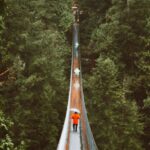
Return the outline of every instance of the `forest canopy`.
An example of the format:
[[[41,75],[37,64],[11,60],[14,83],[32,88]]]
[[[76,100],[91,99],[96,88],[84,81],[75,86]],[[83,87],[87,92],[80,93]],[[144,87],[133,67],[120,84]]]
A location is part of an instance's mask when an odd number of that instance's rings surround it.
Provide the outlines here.
[[[67,0],[63,1],[59,0],[0,0],[0,149],[4,150],[8,149],[13,150],[52,150],[56,149],[60,136],[65,116],[67,101],[70,75],[73,15],[71,10],[72,4],[72,0]],[[79,2],[80,8],[83,12],[80,18],[80,45],[84,92],[89,120],[95,140],[99,149],[104,150],[150,150],[150,59],[150,0],[83,0]]]

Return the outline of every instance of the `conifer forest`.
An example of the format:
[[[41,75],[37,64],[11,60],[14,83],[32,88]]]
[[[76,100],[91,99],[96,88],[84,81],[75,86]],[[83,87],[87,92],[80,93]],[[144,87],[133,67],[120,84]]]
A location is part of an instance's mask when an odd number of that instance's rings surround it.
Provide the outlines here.
[[[72,6],[73,0],[0,0],[0,150],[56,150],[60,137],[63,126],[66,113],[70,78],[72,41],[72,29],[73,19]],[[82,12],[80,16],[80,44],[83,86],[86,107],[90,125],[97,146],[99,150],[150,150],[150,0],[78,0],[79,5]]]

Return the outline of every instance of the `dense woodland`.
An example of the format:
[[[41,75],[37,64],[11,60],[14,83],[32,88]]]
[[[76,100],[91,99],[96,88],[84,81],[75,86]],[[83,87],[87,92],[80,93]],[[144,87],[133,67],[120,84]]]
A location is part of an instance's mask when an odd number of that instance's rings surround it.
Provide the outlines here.
[[[71,60],[72,30],[73,17],[71,12],[72,0],[0,0],[0,150],[55,150],[57,146],[64,120],[68,96],[69,81]],[[80,18],[80,47],[82,59],[83,82],[86,104],[89,118],[93,134],[99,150],[150,150],[150,45],[150,0],[83,0],[79,2],[80,7],[83,12]]]

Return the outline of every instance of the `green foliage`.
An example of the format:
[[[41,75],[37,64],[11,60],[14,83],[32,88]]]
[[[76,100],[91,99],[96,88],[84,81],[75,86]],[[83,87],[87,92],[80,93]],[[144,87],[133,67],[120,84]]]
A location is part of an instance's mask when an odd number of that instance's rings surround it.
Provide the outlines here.
[[[14,144],[9,134],[9,131],[13,124],[13,122],[9,119],[5,117],[2,111],[0,111],[0,149],[3,150],[25,150],[25,143],[22,141],[20,145],[18,146],[20,147],[14,147]]]
[[[81,40],[85,41],[84,46],[80,48],[82,48],[82,56],[86,58],[82,60],[85,75],[87,81],[85,83],[86,87],[85,90],[88,97],[92,98],[92,101],[87,101],[89,110],[94,113],[88,114],[95,120],[91,122],[96,138],[98,143],[104,139],[100,139],[101,133],[98,134],[98,129],[99,131],[102,127],[102,131],[105,130],[104,127],[108,117],[111,121],[111,117],[117,115],[111,107],[111,102],[114,102],[114,106],[120,109],[121,105],[128,109],[132,117],[131,121],[128,122],[129,128],[133,125],[132,120],[134,118],[136,118],[135,124],[137,124],[136,130],[140,132],[137,133],[138,136],[143,135],[141,133],[142,129],[140,124],[141,120],[138,115],[138,111],[143,107],[144,99],[148,98],[149,88],[149,72],[150,74],[149,65],[149,48],[149,18],[150,10],[149,12],[150,1],[128,0],[129,1],[121,0],[114,0],[109,3],[108,1],[103,2],[103,5],[96,5],[100,2],[96,2],[92,5],[86,5],[90,11],[90,16],[88,22],[89,22],[81,35]],[[141,144],[136,141],[135,130],[134,132],[130,131],[131,136],[135,143],[139,143],[139,145],[133,144],[135,147],[135,149],[139,149]],[[148,142],[148,135],[143,140],[145,149],[149,149]],[[103,125],[97,128],[96,123],[102,118]],[[106,144],[109,140],[109,136],[104,140],[107,140],[103,143],[99,144],[100,148]],[[111,65],[106,64],[110,67],[102,67],[108,60],[112,61]],[[109,122],[110,128],[113,127],[113,123]],[[137,103],[138,109],[135,104],[129,101],[133,101]],[[120,137],[114,129],[116,137]],[[102,11],[104,14],[97,12],[98,9]],[[107,103],[106,107],[102,106],[104,102]],[[119,100],[120,106],[114,100]],[[109,112],[106,118],[104,117],[106,116],[104,112]],[[100,112],[97,116],[95,116],[95,112]],[[144,117],[144,122],[147,121],[147,117]],[[147,131],[144,130],[144,135],[147,135]],[[133,149],[130,147],[126,147],[126,149]],[[105,11],[102,9],[105,4]],[[148,116],[148,113],[144,113],[145,116]],[[128,142],[127,146],[131,145],[129,141]],[[94,27],[89,23],[94,23]],[[114,69],[114,64],[118,70]],[[121,126],[117,122],[117,127]],[[124,131],[122,135],[127,135]],[[113,149],[113,145],[108,148]],[[128,115],[123,118],[127,118],[130,116]],[[95,89],[87,90],[93,87]],[[85,2],[89,4],[89,0]],[[82,23],[86,22],[86,18]],[[117,120],[114,119],[115,124]],[[135,110],[136,114],[133,114]],[[113,144],[117,146],[117,143]],[[121,149],[125,149],[122,146]],[[91,103],[93,105],[91,108]]]
[[[66,75],[65,69],[68,64],[66,64],[66,57],[68,56],[69,48],[66,44],[65,31],[71,25],[72,17],[69,7],[72,2],[68,0],[66,4],[60,1],[31,0],[30,2],[26,0],[22,1],[11,1],[9,0],[5,2],[5,10],[4,21],[5,27],[2,34],[3,38],[2,44],[4,47],[0,54],[2,63],[0,66],[4,71],[8,69],[7,73],[2,80],[2,85],[0,90],[2,99],[2,108],[5,114],[11,117],[14,124],[10,130],[12,138],[14,142],[13,146],[22,149],[24,148],[34,150],[32,149],[41,150],[56,149],[61,128],[62,128],[66,106],[67,93],[63,91],[67,91],[67,87],[65,73]],[[6,141],[10,141],[8,137]],[[62,21],[66,19],[66,22]]]
[[[70,40],[70,28],[73,20],[71,10],[72,0],[63,1],[59,0],[26,0],[18,1],[6,0],[8,1],[1,0],[0,4],[0,96],[2,109],[4,113],[0,114],[2,119],[4,136],[1,142],[2,150],[7,145],[8,149],[25,150],[23,149],[40,150],[56,149],[65,114],[68,82],[68,74],[70,67],[70,48],[69,44]],[[85,96],[92,100],[86,102],[90,113],[91,123],[95,138],[100,149],[141,149],[141,141],[143,141],[145,150],[149,149],[149,118],[149,84],[150,80],[149,75],[150,71],[149,63],[150,35],[150,0],[83,0],[79,2],[83,13],[80,19],[80,29],[81,45],[83,76],[85,80]],[[5,115],[11,119],[14,125],[10,127],[9,122]],[[142,123],[144,123],[144,135],[142,132]],[[141,118],[139,115],[139,111],[145,117]],[[138,140],[141,134],[143,140]],[[66,40],[66,34],[69,41]]]
[[[91,116],[91,119],[93,119],[92,124],[95,137],[99,149],[111,149],[115,150],[119,148],[120,149],[126,149],[131,150],[133,149],[140,150],[142,149],[138,138],[142,132],[142,123],[139,123],[139,116],[137,112],[137,107],[135,103],[131,102],[125,100],[123,91],[119,85],[118,81],[117,80],[117,74],[118,72],[116,67],[114,63],[111,59],[107,58],[106,59],[100,58],[97,60],[97,64],[96,67],[93,71],[93,75],[89,80],[89,91],[91,91],[92,99],[91,98],[91,103],[92,107],[90,111],[93,111],[94,115],[95,116]]]
[[[8,129],[14,124],[8,119],[6,119],[2,111],[0,111],[0,125],[1,131],[2,133],[2,130],[8,131]],[[1,134],[1,135],[2,135],[3,134]]]
[[[0,16],[0,37],[2,33],[2,32],[4,29],[4,23],[3,18],[4,17]]]
[[[149,143],[150,139],[150,97],[148,97],[148,98],[144,100],[144,106],[142,110],[142,111],[144,115],[144,121],[143,119],[144,123],[145,127],[144,125],[144,131],[145,133],[142,137],[142,138],[144,145],[145,149],[149,148],[150,142]]]
[[[0,149],[2,150],[6,150],[4,149],[9,150],[10,150],[14,148],[14,144],[12,142],[11,138],[7,135],[6,134],[6,138],[2,140],[1,139],[0,145]]]

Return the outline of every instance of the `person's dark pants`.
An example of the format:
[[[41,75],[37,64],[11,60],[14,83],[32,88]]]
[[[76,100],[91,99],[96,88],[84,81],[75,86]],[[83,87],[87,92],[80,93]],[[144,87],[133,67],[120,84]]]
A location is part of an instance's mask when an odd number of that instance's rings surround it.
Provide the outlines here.
[[[74,131],[78,132],[77,131],[78,124],[73,124],[73,131]]]

